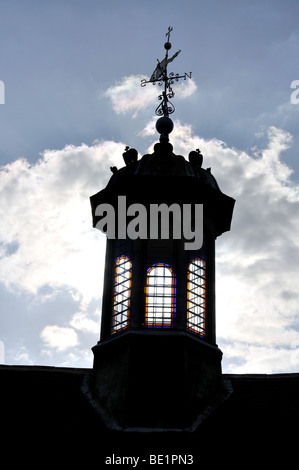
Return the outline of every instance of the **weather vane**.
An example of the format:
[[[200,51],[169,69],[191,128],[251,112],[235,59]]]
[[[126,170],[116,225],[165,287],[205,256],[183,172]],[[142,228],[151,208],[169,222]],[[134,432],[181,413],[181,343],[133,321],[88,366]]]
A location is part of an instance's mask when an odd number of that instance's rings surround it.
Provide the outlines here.
[[[164,90],[161,95],[158,96],[158,98],[161,102],[155,111],[158,116],[163,116],[167,117],[175,111],[175,106],[168,100],[174,97],[174,93],[171,85],[183,77],[186,81],[186,77],[191,78],[192,71],[189,74],[185,73],[184,75],[174,74],[172,71],[168,76],[167,67],[168,63],[172,62],[178,55],[182,50],[177,51],[171,58],[168,58],[168,53],[172,46],[170,42],[170,34],[173,28],[169,26],[167,34],[166,32],[167,42],[163,45],[166,51],[165,58],[160,62],[158,59],[158,63],[154,71],[149,80],[145,79],[141,80],[141,86],[147,86],[145,85],[151,82],[154,86],[157,82],[160,87],[164,84]]]

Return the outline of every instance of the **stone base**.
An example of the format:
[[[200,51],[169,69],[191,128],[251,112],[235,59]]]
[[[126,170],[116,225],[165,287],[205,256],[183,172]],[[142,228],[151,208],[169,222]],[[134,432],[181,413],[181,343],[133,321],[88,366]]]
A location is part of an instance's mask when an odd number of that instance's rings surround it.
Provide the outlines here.
[[[200,415],[204,415],[206,411],[223,393],[221,366],[222,353],[217,346],[213,346],[187,332],[157,331],[143,331],[126,332],[99,343],[93,348],[94,358],[93,376],[90,391],[93,400],[109,427],[116,429],[136,428],[141,429],[185,429],[193,425]]]

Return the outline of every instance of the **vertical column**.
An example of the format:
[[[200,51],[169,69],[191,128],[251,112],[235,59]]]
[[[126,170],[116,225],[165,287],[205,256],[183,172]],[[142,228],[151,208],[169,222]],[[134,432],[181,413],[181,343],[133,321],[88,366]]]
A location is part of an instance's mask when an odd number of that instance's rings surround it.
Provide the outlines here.
[[[111,332],[111,323],[113,304],[113,295],[114,281],[113,277],[114,275],[113,271],[115,263],[115,259],[114,240],[109,240],[107,237],[106,246],[105,266],[103,288],[102,308],[101,331],[101,340],[105,339],[110,336]]]
[[[176,260],[175,267],[177,278],[176,294],[177,296],[176,303],[177,307],[176,318],[176,328],[179,330],[186,330],[187,322],[187,265],[188,261],[184,250],[184,240],[183,238],[180,240],[176,240],[174,246],[174,251],[173,255]]]
[[[143,300],[144,294],[145,262],[144,262],[146,250],[146,246],[147,240],[143,240],[137,239],[132,242],[132,260],[133,264],[132,269],[132,288],[131,305],[131,309],[130,328],[135,329],[141,327],[144,321],[144,304]]]

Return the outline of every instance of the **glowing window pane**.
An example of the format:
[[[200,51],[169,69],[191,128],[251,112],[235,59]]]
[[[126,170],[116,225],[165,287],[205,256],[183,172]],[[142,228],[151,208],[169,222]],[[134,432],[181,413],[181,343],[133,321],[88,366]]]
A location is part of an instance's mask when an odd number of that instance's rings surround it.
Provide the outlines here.
[[[155,264],[148,269],[145,289],[146,299],[146,310],[145,321],[147,326],[152,327],[160,327],[158,328],[173,327],[176,309],[176,280],[171,268],[165,264]]]
[[[130,309],[131,291],[132,269],[132,264],[128,257],[122,256],[117,259],[115,265],[114,295],[114,300],[112,320],[112,332],[114,332],[127,328],[129,319]]]
[[[187,290],[187,329],[202,336],[205,336],[206,322],[206,267],[204,259],[197,258],[189,264],[187,276],[188,277]]]

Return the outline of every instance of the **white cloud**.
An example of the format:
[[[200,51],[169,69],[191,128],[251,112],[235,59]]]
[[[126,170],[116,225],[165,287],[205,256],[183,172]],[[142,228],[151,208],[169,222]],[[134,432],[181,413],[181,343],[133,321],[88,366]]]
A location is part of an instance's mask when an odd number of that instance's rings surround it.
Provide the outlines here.
[[[146,87],[141,87],[141,79],[147,79],[147,77],[142,75],[130,75],[123,78],[113,86],[109,87],[105,93],[106,96],[111,99],[112,104],[114,111],[118,114],[125,114],[131,111],[135,111],[134,117],[136,116],[139,109],[146,107],[155,100],[156,92],[156,88],[151,85],[147,85]]]
[[[266,346],[259,344],[240,342],[236,342],[226,345],[225,350],[224,361],[226,364],[226,373],[258,373],[283,372],[287,370],[296,372],[298,369],[299,362],[293,360],[294,354],[294,350],[287,348],[282,348],[275,346]],[[237,363],[233,362],[237,359]],[[241,364],[237,364],[239,360]]]
[[[31,357],[30,351],[25,347],[24,346],[20,346],[15,352],[14,350],[13,358],[15,363],[27,364],[28,365],[33,365],[34,363]]]
[[[161,87],[157,83],[154,85],[150,83],[141,87],[141,79],[149,80],[149,77],[142,75],[133,75],[129,76],[125,76],[113,86],[109,87],[105,94],[111,100],[114,111],[118,114],[125,114],[129,112],[133,112],[133,117],[137,117],[138,111],[151,105],[156,106],[159,104],[158,97],[163,91]],[[173,90],[178,97],[182,99],[187,98],[195,92],[197,88],[195,81],[193,79],[179,82],[173,86]]]
[[[96,320],[92,320],[90,312],[85,311],[85,312],[80,311],[74,314],[70,322],[70,325],[74,328],[81,331],[89,333],[99,332],[100,323],[99,321],[100,317],[100,313],[98,309],[96,312],[97,315]]]
[[[0,279],[8,289],[18,289],[35,295],[45,284],[53,287],[68,286],[78,295],[88,301],[99,292],[99,284],[104,261],[103,252],[104,237],[96,230],[92,228],[92,223],[89,197],[103,187],[111,176],[109,166],[120,161],[124,145],[111,142],[101,142],[90,147],[83,145],[76,147],[68,146],[61,150],[47,150],[36,164],[31,165],[25,160],[18,160],[2,168],[0,175],[2,187],[0,212],[1,218],[0,239],[4,246],[15,242],[16,249],[2,257],[0,268]]]
[[[190,96],[196,92],[197,88],[196,81],[195,83],[194,79],[186,79],[186,81],[182,81],[177,85],[179,86],[177,95],[175,96],[179,99],[183,99],[186,98]],[[174,91],[176,92],[176,85]]]
[[[65,350],[71,347],[77,346],[79,342],[78,340],[78,336],[76,332],[73,328],[64,327],[60,327],[56,325],[47,325],[42,331],[40,335],[42,339],[48,347],[53,348],[60,352]]]

